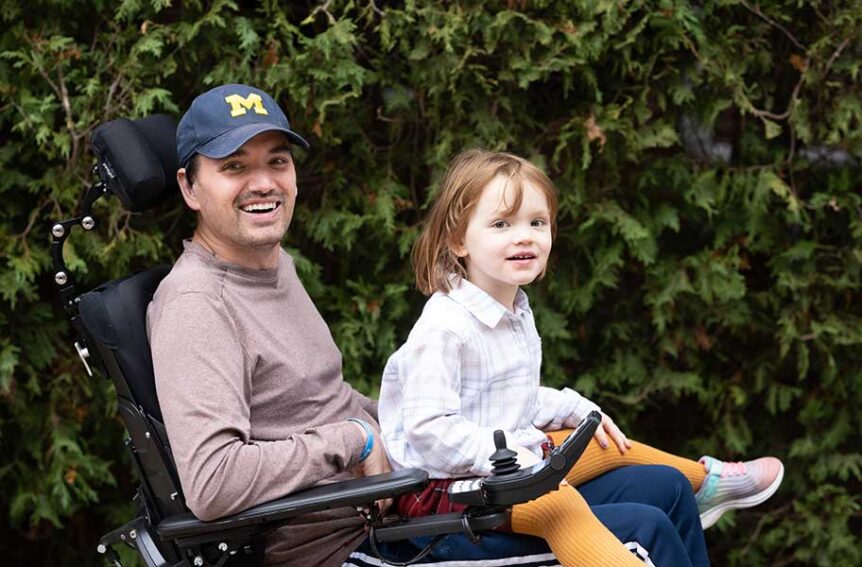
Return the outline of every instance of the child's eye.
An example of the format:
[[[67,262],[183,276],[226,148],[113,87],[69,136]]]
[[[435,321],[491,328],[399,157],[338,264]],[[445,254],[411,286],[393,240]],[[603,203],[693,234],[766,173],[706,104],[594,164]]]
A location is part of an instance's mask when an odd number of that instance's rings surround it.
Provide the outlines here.
[[[535,220],[531,221],[531,226],[536,227],[541,227],[546,225],[547,221],[544,219],[533,219]]]
[[[501,220],[498,220],[493,222],[491,226],[494,228],[504,228],[508,225],[505,221]]]

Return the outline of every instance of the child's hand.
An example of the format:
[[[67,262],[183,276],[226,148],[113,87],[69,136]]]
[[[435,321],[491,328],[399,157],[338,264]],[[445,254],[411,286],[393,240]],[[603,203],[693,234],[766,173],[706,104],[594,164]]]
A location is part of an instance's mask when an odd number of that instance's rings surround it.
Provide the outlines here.
[[[522,446],[516,446],[513,448],[517,454],[517,461],[521,468],[528,468],[542,461],[542,459],[533,452]]]
[[[608,435],[611,438],[618,448],[621,454],[623,454],[632,447],[631,443],[621,431],[610,417],[602,412],[602,422],[594,434],[602,448],[605,449],[609,446]]]

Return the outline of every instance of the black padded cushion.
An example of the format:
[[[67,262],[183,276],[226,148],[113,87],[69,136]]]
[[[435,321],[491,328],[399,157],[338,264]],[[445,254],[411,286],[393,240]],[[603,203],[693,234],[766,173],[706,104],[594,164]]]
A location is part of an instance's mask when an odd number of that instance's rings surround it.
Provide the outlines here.
[[[171,194],[177,193],[176,172],[178,168],[176,154],[176,124],[171,116],[160,114],[132,121],[121,117],[101,125],[93,132],[91,146],[99,161],[98,171],[109,192],[117,196],[125,207],[132,211],[142,211],[150,208]]]
[[[146,315],[147,307],[158,285],[171,269],[169,265],[161,265],[119,280],[111,281],[82,295],[79,310],[82,323],[94,339],[113,351],[136,404],[142,406],[145,412],[161,422],[162,418],[157,399],[150,346],[146,329]]]

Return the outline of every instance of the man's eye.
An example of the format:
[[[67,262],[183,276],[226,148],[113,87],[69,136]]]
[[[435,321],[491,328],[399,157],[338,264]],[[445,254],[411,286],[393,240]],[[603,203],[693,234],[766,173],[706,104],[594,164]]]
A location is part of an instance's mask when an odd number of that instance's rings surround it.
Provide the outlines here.
[[[285,165],[289,163],[290,163],[290,159],[285,157],[276,157],[272,159],[270,163],[273,165]]]
[[[241,163],[239,162],[227,162],[222,166],[222,170],[225,171],[239,171],[243,167]]]

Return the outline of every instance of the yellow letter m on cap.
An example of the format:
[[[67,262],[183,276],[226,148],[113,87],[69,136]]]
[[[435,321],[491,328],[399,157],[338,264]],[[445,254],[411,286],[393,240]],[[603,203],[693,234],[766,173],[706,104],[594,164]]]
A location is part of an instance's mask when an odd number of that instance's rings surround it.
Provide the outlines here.
[[[254,110],[255,114],[268,115],[268,111],[264,108],[262,99],[259,94],[253,93],[245,97],[235,94],[225,97],[225,101],[231,106],[231,116],[234,117],[245,115],[248,110]]]

